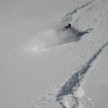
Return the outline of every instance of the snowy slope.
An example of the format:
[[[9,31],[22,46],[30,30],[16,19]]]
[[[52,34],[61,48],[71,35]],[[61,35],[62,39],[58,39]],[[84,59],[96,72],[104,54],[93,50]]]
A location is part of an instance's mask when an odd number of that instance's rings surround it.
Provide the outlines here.
[[[0,3],[0,54],[1,52],[0,61],[0,107],[3,108],[67,108],[108,108],[108,97],[107,93],[108,89],[108,73],[107,75],[108,67],[107,69],[108,63],[108,53],[107,49],[108,41],[108,6],[107,8],[108,2],[107,0],[58,0],[45,0],[39,1],[31,0],[1,0]],[[66,24],[71,23],[76,32],[69,32],[71,31],[62,32],[63,26],[68,25]]]

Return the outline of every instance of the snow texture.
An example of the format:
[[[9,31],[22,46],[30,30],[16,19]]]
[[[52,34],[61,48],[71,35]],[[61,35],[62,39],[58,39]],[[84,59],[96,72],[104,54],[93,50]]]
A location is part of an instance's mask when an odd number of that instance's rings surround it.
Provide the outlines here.
[[[76,97],[75,93],[81,85],[82,80],[84,79],[85,75],[91,67],[91,66],[93,63],[104,49],[107,47],[108,43],[108,42],[106,43],[92,56],[88,62],[81,66],[81,69],[76,72],[74,72],[74,73],[70,79],[62,86],[60,91],[59,92],[57,96],[57,101],[59,101],[60,105],[61,103],[62,108],[80,108],[79,103],[80,105],[79,101],[79,97]],[[70,104],[70,100],[71,98],[71,102]]]
[[[1,52],[0,59],[0,107],[3,108],[68,108],[108,108],[108,97],[107,93],[108,89],[108,54],[108,50],[105,50],[108,45],[108,1],[106,0],[41,0],[31,0],[1,0],[0,3],[0,54]],[[70,23],[72,25],[71,29],[64,30],[64,27]],[[95,62],[97,63],[95,66]],[[104,49],[105,51],[103,54]],[[80,69],[77,68],[80,67]]]

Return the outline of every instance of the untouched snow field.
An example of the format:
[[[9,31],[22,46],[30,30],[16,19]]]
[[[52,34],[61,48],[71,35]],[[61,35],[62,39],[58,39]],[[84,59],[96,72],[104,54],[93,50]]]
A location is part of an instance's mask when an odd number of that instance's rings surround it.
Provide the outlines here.
[[[0,0],[0,65],[0,108],[107,108],[108,106],[108,46],[108,0]],[[72,25],[73,30],[63,30],[63,27],[69,23],[73,24]]]

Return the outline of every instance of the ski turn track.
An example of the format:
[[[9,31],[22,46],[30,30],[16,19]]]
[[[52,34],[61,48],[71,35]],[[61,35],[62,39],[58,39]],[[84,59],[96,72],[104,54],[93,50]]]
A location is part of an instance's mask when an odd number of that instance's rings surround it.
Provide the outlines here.
[[[56,101],[60,103],[59,104],[63,107],[61,108],[83,108],[83,107],[80,102],[79,96],[76,96],[76,93],[78,90],[80,86],[81,88],[82,80],[84,80],[85,76],[88,71],[92,66],[95,60],[96,62],[97,58],[108,45],[108,42],[107,42],[100,48],[99,49],[88,61],[86,61],[88,62],[81,66],[81,67],[77,72],[73,72],[75,73],[70,77],[72,78],[69,78],[67,82],[62,86],[56,98]]]
[[[66,22],[70,23],[72,20],[73,15],[80,11],[81,10],[85,8],[94,2],[96,0],[92,0],[94,1],[91,1],[79,7],[74,9],[73,11],[66,14],[61,20],[61,22]],[[87,11],[91,10],[93,6],[90,7],[90,8],[85,11]],[[81,18],[79,18],[75,21],[77,21]],[[80,15],[80,17],[81,17],[81,16]]]

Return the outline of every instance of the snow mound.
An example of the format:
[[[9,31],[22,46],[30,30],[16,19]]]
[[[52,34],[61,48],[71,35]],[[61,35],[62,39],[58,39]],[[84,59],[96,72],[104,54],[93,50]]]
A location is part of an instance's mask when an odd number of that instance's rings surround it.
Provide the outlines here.
[[[66,43],[78,41],[81,37],[83,34],[88,33],[88,31],[91,29],[85,30],[87,31],[79,32],[79,30],[74,28],[71,30],[72,29],[66,30],[63,31],[63,30],[50,29],[43,32],[38,33],[28,42],[26,44],[24,48],[25,51],[30,52],[38,51],[43,50],[47,48],[54,47],[52,46],[59,45],[66,44]]]

